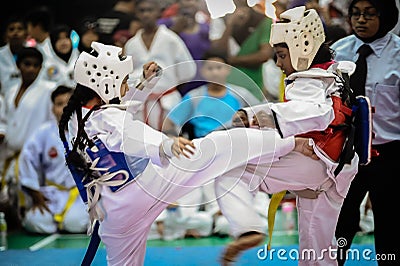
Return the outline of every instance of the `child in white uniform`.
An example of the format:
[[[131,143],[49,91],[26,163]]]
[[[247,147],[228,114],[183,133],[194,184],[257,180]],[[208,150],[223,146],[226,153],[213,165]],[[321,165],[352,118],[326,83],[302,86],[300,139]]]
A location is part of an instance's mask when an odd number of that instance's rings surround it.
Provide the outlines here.
[[[302,6],[287,11],[281,14],[282,21],[273,25],[271,32],[271,42],[277,55],[277,65],[287,74],[285,93],[286,102],[261,105],[256,108],[243,108],[251,120],[255,112],[256,123],[259,127],[277,131],[283,137],[303,135],[313,138],[311,143],[319,160],[315,160],[293,151],[273,164],[263,162],[257,165],[249,164],[245,172],[241,169],[231,171],[216,180],[216,191],[219,202],[223,214],[227,217],[236,240],[227,247],[222,259],[224,264],[229,264],[242,251],[260,244],[265,239],[265,231],[254,207],[251,203],[257,190],[272,194],[285,190],[293,191],[297,196],[299,239],[299,254],[308,249],[314,251],[316,256],[309,258],[299,258],[299,265],[337,265],[335,258],[322,251],[336,248],[335,230],[341,206],[358,168],[358,157],[356,153],[350,164],[346,164],[339,174],[335,173],[346,136],[343,129],[334,125],[344,125],[347,121],[343,112],[335,107],[341,103],[339,91],[342,83],[338,75],[342,71],[351,74],[355,63],[347,62],[334,63],[329,46],[322,45],[325,39],[323,26],[317,13],[314,9],[307,10]],[[352,111],[347,107],[348,115]]]
[[[5,159],[3,163],[1,180],[2,184],[7,184],[10,192],[10,200],[14,206],[14,211],[21,209],[22,212],[25,204],[23,194],[19,191],[18,168],[17,159],[25,141],[29,138],[33,131],[40,127],[42,123],[55,119],[51,109],[51,101],[50,96],[52,91],[56,88],[56,84],[52,82],[46,81],[40,78],[40,72],[43,61],[43,56],[36,48],[30,47],[23,47],[18,53],[17,59],[16,63],[20,72],[20,76],[17,82],[8,88],[5,96],[7,119],[7,125],[6,129],[3,150]],[[18,191],[18,196],[14,193],[13,191]]]
[[[59,85],[62,85],[72,87],[76,85],[74,80],[73,73],[74,66],[77,59],[80,53],[78,49],[73,47],[71,36],[72,29],[69,26],[61,24],[52,29],[51,34],[50,32],[51,49],[49,49],[49,53],[45,59],[43,66],[42,74],[44,79],[55,82]]]
[[[27,37],[27,29],[23,17],[17,16],[12,16],[5,22],[5,31],[4,35],[5,45],[0,47],[0,94],[5,95],[9,87],[18,82],[20,74],[16,62],[16,56],[18,52],[21,48],[25,46],[26,41]]]
[[[182,239],[186,237],[193,237],[197,238],[209,236],[212,231],[213,219],[211,214],[199,209],[203,202],[202,187],[198,187],[193,189],[190,193],[183,196],[174,204],[170,204],[160,215],[153,224],[149,239],[161,239],[169,241],[171,240]],[[160,231],[160,225],[162,229]]]
[[[32,205],[27,208],[22,224],[27,231],[36,233],[51,234],[60,230],[72,233],[81,233],[86,232],[89,222],[89,218],[84,204],[80,198],[74,180],[65,164],[64,149],[59,137],[57,122],[60,120],[63,109],[73,92],[73,89],[65,86],[59,86],[51,95],[53,106],[52,110],[57,120],[53,120],[45,123],[31,135],[24,145],[19,158],[19,170],[20,182],[23,189],[31,199]]]
[[[296,148],[303,150],[309,139],[289,137],[283,140],[275,131],[262,131],[255,129],[236,129],[214,132],[203,138],[190,141],[183,138],[171,138],[139,121],[133,119],[132,114],[123,110],[121,105],[109,105],[105,103],[116,103],[125,95],[128,88],[127,77],[132,71],[132,58],[121,56],[121,47],[109,46],[95,42],[91,44],[94,49],[92,54],[82,52],[77,61],[74,75],[78,86],[65,109],[59,125],[60,135],[65,145],[68,145],[64,132],[71,117],[75,112],[79,122],[79,113],[82,109],[82,115],[88,112],[90,107],[100,105],[100,109],[93,111],[83,125],[89,139],[99,139],[108,150],[116,155],[123,153],[128,164],[130,174],[135,176],[133,180],[124,178],[117,180],[113,179],[118,173],[105,174],[87,181],[88,208],[92,221],[96,219],[100,220],[99,234],[106,247],[108,265],[142,265],[145,257],[147,235],[153,222],[166,207],[197,187],[206,183],[225,172],[245,164],[250,160],[257,160],[262,156],[265,161],[274,161]],[[75,166],[86,165],[73,149],[67,158],[68,163]],[[156,72],[157,64],[151,63],[144,66],[144,77],[148,78]],[[69,122],[70,140],[80,142],[75,131]],[[112,186],[124,186],[113,193]],[[95,170],[98,161],[94,160],[91,168]],[[309,152],[306,147],[305,152]]]

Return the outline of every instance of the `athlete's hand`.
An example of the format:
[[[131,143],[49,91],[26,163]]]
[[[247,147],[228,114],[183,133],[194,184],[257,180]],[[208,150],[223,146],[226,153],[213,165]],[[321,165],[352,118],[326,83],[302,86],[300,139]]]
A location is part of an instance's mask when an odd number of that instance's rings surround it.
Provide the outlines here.
[[[174,156],[179,158],[182,153],[185,157],[190,158],[190,156],[194,154],[194,151],[195,147],[192,141],[187,139],[183,137],[174,137],[174,142],[172,145],[172,152],[174,155]]]
[[[157,75],[157,71],[160,71],[160,68],[161,69],[156,62],[152,61],[149,62],[143,65],[143,75],[144,79],[148,80]]]
[[[141,90],[142,90],[146,87],[148,89],[152,89],[155,85],[159,79],[162,73],[162,69],[158,64],[153,61],[152,61],[143,65],[143,76],[141,79],[140,83],[136,85],[136,89]]]
[[[315,153],[313,148],[314,147],[309,144],[309,138],[295,137],[295,146],[294,151],[300,152],[301,153],[306,156],[313,158],[311,159],[319,160],[318,156]]]

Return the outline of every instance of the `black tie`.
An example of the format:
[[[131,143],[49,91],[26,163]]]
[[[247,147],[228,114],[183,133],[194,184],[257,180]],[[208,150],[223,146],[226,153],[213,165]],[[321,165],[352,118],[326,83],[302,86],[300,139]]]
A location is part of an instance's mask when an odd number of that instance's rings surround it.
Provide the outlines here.
[[[356,62],[356,70],[350,78],[350,84],[356,96],[359,95],[365,95],[365,87],[367,72],[367,64],[366,59],[373,51],[369,45],[363,44],[358,50],[359,56]]]

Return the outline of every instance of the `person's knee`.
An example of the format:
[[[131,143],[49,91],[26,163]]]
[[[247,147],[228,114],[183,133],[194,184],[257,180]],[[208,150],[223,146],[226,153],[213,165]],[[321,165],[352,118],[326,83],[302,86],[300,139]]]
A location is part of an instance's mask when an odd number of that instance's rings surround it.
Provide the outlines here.
[[[82,213],[74,212],[68,212],[63,222],[63,229],[68,232],[73,233],[83,233],[87,231],[88,226],[89,222],[89,218],[86,212]]]
[[[35,233],[47,234],[51,234],[56,232],[57,231],[57,227],[53,219],[53,218],[52,214],[46,211],[42,213],[37,209],[34,210],[30,209],[31,210],[27,211],[23,220],[23,226],[27,231]]]

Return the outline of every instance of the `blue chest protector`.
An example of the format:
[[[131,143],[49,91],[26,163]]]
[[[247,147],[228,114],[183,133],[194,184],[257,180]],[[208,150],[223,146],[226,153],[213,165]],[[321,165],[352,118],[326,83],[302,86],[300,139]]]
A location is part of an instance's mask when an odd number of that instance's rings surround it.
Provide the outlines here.
[[[123,183],[121,185],[113,186],[109,186],[112,192],[116,192],[130,183],[139,175],[142,173],[147,166],[149,162],[149,158],[133,157],[126,157],[124,153],[120,152],[110,152],[103,143],[100,139],[96,139],[93,146],[90,148],[86,148],[86,152],[89,157],[95,166],[101,176],[106,175],[113,175],[108,181],[120,181]],[[84,185],[92,180],[83,181]],[[129,160],[129,167],[127,161],[127,160]]]
[[[101,140],[97,138],[90,140],[83,128],[84,123],[94,109],[94,108],[82,119],[78,119],[78,132],[72,152],[65,137],[63,141],[67,165],[73,177],[82,199],[86,205],[88,202],[87,186],[93,181],[97,179],[102,179],[103,184],[106,184],[112,192],[117,192],[130,183],[144,171],[151,159],[131,156],[126,156],[121,152],[110,152]],[[91,265],[101,240],[98,234],[99,222],[96,220],[91,237],[90,242],[81,265]],[[92,164],[82,163],[86,160],[80,155],[78,146],[80,150],[84,149]],[[78,118],[81,117],[81,113],[78,113]],[[80,159],[75,161],[73,157]],[[93,189],[89,193],[94,193]],[[70,156],[72,154],[75,156]]]

